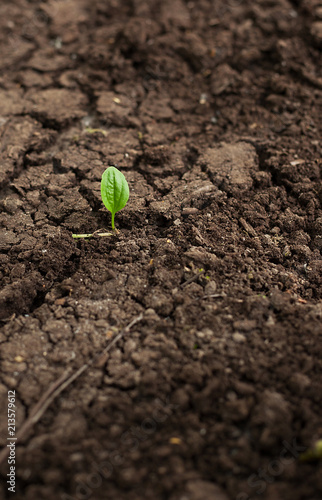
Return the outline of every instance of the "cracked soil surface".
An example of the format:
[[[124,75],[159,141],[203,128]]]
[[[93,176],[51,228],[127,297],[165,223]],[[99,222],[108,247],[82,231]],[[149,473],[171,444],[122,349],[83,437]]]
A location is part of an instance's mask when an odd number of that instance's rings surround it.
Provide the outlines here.
[[[5,449],[8,435],[6,410],[8,390],[16,390],[16,430],[20,430],[44,394],[69,368],[73,374],[86,363],[89,368],[54,398],[36,422],[22,436],[16,447],[16,494],[7,491],[8,459],[1,464],[0,498],[55,500],[320,500],[322,496],[322,461],[301,462],[298,455],[322,437],[322,255],[321,119],[322,89],[322,8],[319,0],[108,0],[2,0],[0,8],[0,395],[0,445]],[[117,166],[125,175],[131,188],[128,206],[116,215],[117,232],[110,237],[74,240],[71,233],[92,233],[98,229],[110,230],[110,217],[100,199],[100,177],[109,164]],[[123,335],[105,354],[100,355],[119,333]],[[122,330],[138,317],[138,321],[128,330]]]

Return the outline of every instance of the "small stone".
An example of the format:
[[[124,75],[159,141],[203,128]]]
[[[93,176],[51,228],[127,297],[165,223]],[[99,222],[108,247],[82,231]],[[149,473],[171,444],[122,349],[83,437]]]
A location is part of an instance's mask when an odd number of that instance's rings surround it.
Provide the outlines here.
[[[208,282],[205,287],[205,291],[207,295],[210,295],[215,293],[217,289],[217,283],[213,280],[212,280]]]
[[[268,320],[267,318],[266,325],[269,326],[273,326],[275,325],[275,321],[272,315],[269,315]]]
[[[197,213],[198,211],[198,209],[194,207],[186,207],[182,209],[182,214],[185,215],[192,215]]]
[[[242,334],[237,332],[235,333],[234,333],[232,337],[234,341],[238,343],[242,343],[246,342],[246,337]]]
[[[169,441],[172,444],[180,445],[182,441],[181,440],[180,438],[176,437],[171,437]]]
[[[18,363],[22,363],[24,360],[25,359],[21,356],[19,355],[15,357],[14,360],[14,361]]]
[[[241,330],[245,332],[248,332],[256,328],[256,322],[255,320],[251,320],[245,319],[246,320],[235,321],[233,324],[234,328]]]
[[[83,460],[84,458],[84,454],[82,453],[77,452],[75,453],[74,453],[69,457],[72,462],[79,462]]]

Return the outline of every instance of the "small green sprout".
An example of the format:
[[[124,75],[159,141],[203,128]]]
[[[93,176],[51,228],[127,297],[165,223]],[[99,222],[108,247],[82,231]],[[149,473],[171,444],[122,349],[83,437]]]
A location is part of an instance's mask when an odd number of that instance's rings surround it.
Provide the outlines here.
[[[124,208],[129,198],[129,187],[124,175],[117,169],[113,166],[107,168],[104,172],[102,176],[101,185],[101,194],[102,200],[106,208],[111,212],[112,216],[112,229],[115,230],[114,219],[116,211],[117,212]]]
[[[85,132],[89,134],[93,134],[100,133],[106,137],[108,135],[106,130],[101,129],[97,128],[89,128],[89,127],[85,129]]]
[[[300,455],[300,461],[303,462],[307,462],[319,460],[322,460],[322,439],[319,439],[313,446],[313,447],[308,449],[307,451]]]

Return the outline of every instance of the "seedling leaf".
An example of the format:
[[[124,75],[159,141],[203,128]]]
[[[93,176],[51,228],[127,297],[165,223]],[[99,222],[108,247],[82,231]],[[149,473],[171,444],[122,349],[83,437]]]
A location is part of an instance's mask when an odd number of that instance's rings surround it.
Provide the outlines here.
[[[108,167],[105,171],[102,176],[101,185],[101,194],[102,200],[106,208],[111,212],[112,216],[112,229],[115,230],[114,219],[115,213],[119,211],[124,208],[129,198],[129,187],[124,175],[120,171],[114,167]]]
[[[300,455],[300,461],[304,462],[308,462],[318,460],[322,460],[322,439],[320,439],[314,444],[312,448],[310,448]]]

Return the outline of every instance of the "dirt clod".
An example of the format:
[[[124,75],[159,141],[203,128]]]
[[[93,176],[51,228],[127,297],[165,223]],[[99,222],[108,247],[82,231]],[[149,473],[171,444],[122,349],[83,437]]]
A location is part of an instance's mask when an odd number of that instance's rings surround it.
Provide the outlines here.
[[[8,390],[16,390],[16,432],[32,417],[32,421],[16,446],[16,500],[107,500],[252,500],[320,500],[322,496],[322,461],[302,463],[298,456],[321,438],[322,300],[321,77],[321,6],[319,1],[168,0],[155,2],[146,0],[2,0],[0,10],[0,419],[1,467],[0,499],[14,498],[7,488],[8,465],[6,456]],[[100,184],[102,172],[111,164],[122,170],[131,188],[128,205],[115,215],[118,231],[110,235],[110,215],[101,203]],[[54,392],[67,372],[80,375],[62,391]],[[72,239],[72,233],[91,233],[91,238]],[[49,389],[54,391],[52,399],[42,400]]]

